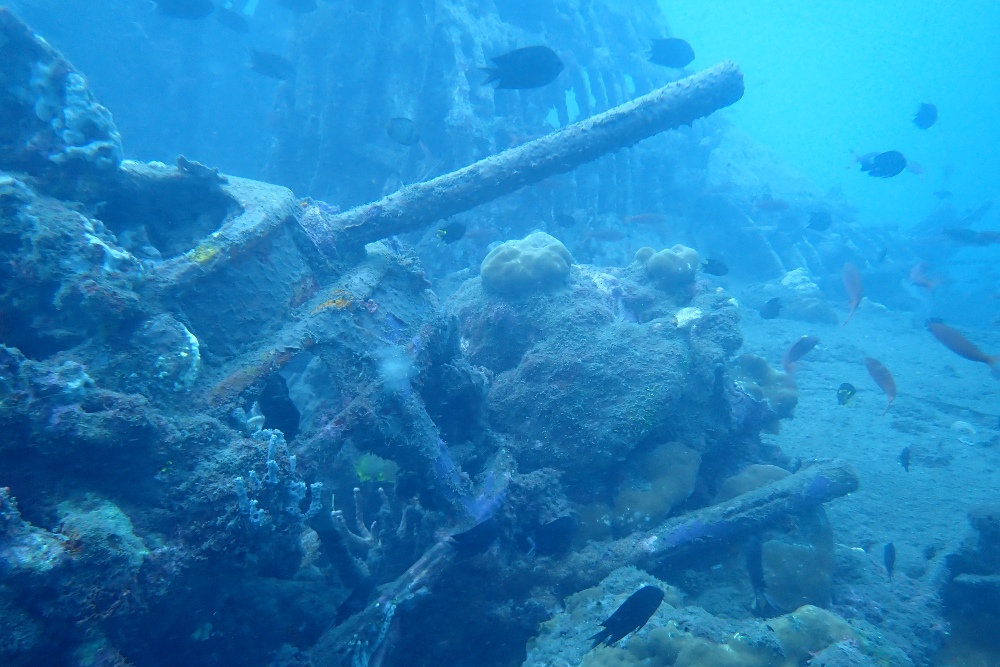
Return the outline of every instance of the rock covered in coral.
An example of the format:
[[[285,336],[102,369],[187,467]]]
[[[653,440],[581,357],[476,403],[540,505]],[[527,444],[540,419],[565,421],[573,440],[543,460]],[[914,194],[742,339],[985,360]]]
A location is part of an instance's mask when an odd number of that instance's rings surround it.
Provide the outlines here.
[[[513,437],[522,471],[551,467],[564,471],[571,486],[601,484],[595,470],[611,473],[642,443],[650,449],[665,442],[677,441],[698,449],[703,427],[718,428],[723,398],[715,393],[717,369],[740,344],[735,303],[723,294],[709,293],[697,296],[694,305],[701,314],[679,329],[672,294],[644,285],[633,271],[574,265],[567,290],[526,295],[513,307],[484,288],[481,280],[471,279],[455,295],[449,304],[462,323],[461,345],[471,362],[484,365],[496,373],[486,402],[496,429]]]
[[[121,139],[108,110],[97,102],[88,90],[87,81],[64,58],[4,7],[0,12],[0,77],[5,82],[0,94],[0,120],[5,128],[0,144],[0,168],[27,172],[47,179],[53,187],[61,189],[74,182],[73,178],[63,180],[63,176],[98,178],[115,171],[122,159]]]
[[[137,353],[142,354],[144,358],[140,372],[145,373],[153,391],[182,392],[190,390],[198,376],[201,364],[200,343],[185,325],[168,313],[163,313],[146,321],[133,336],[133,342]]]
[[[763,426],[770,432],[777,432],[779,428],[778,420],[791,417],[798,402],[798,390],[791,375],[771,368],[764,358],[752,354],[744,354],[736,359],[734,365],[734,380],[741,389],[756,400],[766,402],[771,412]]]
[[[765,582],[770,600],[781,610],[794,609],[802,605],[808,604],[824,607],[830,605],[831,583],[834,567],[833,546],[828,534],[814,536],[813,541],[791,542],[787,538],[768,540],[762,544],[762,558]]]
[[[568,597],[564,602],[564,611],[541,625],[537,635],[528,643],[528,654],[523,667],[538,667],[561,664],[576,665],[587,655],[591,645],[590,636],[600,630],[601,624],[633,593],[644,586],[655,586],[665,592],[664,600],[644,628],[638,630],[634,636],[641,637],[649,631],[649,627],[656,627],[665,624],[674,610],[682,606],[682,595],[676,588],[634,567],[625,567],[616,570],[610,574],[597,586],[580,591]],[[622,652],[618,647],[610,649],[598,648],[595,653]],[[622,641],[623,645],[631,643],[633,639]]]
[[[127,449],[133,454],[150,446],[153,441],[165,434],[166,424],[142,396],[114,392],[96,387],[95,382],[80,363],[68,360],[60,362],[56,360],[38,361],[27,359],[15,349],[0,345],[0,399],[0,426],[8,436],[0,440],[0,451],[29,451],[46,456],[63,456],[77,446],[86,451]],[[104,463],[84,457],[85,468]],[[134,457],[123,462],[129,466],[142,458]]]
[[[27,574],[36,577],[46,574],[68,561],[66,540],[60,536],[53,534],[29,524],[22,518],[15,499],[11,496],[9,488],[3,486],[0,490],[0,576],[9,581],[13,581],[15,576]]]
[[[943,588],[943,597],[949,612],[957,617],[974,618],[988,618],[1000,613],[1000,505],[994,502],[977,504],[968,510],[968,518],[974,532],[957,551],[947,557],[949,577]]]
[[[747,295],[748,301],[760,307],[770,299],[777,298],[781,300],[781,317],[807,322],[832,323],[839,321],[837,315],[826,297],[812,278],[806,268],[797,268],[786,273],[780,279],[765,283]]]
[[[101,221],[83,214],[72,205],[35,193],[26,182],[0,174],[0,234],[7,240],[0,249],[0,277],[0,306],[7,315],[0,327],[4,342],[18,347],[30,356],[42,356],[74,346],[98,330],[114,331],[126,320],[142,312],[144,306],[135,290],[143,268],[133,255],[118,245],[116,237]]]
[[[867,656],[879,648],[870,646],[865,636],[836,614],[808,604],[775,619],[738,621],[714,616],[699,608],[686,606],[676,589],[635,568],[627,567],[615,571],[594,588],[584,590],[566,599],[564,611],[542,624],[537,635],[529,644],[524,667],[538,667],[563,664],[590,667],[669,665],[676,667],[789,667],[805,664],[813,654],[838,647]],[[615,646],[590,649],[588,638],[621,601],[643,585],[654,585],[668,592],[664,602],[643,628]]]
[[[482,262],[480,272],[484,287],[497,293],[509,296],[521,296],[532,292],[550,290],[565,284],[569,276],[573,258],[561,242],[544,232],[535,232],[520,240],[504,242],[492,250]]]
[[[690,496],[696,484],[701,460],[700,452],[675,442],[658,446],[644,454],[634,457],[634,464],[626,479],[620,486],[614,505],[615,528],[622,534],[635,530],[641,530],[657,524],[670,515],[671,511]]]

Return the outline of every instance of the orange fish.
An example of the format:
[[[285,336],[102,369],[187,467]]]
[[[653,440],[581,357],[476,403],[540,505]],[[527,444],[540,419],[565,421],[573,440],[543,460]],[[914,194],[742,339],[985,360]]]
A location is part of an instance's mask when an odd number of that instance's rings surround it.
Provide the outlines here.
[[[865,362],[868,372],[889,399],[883,414],[885,415],[896,396],[896,384],[890,372],[882,363],[875,359],[870,357],[866,357]]]
[[[926,273],[928,266],[927,262],[920,262],[911,269],[909,276],[910,282],[917,286],[925,288],[933,292],[940,284],[942,280],[935,278],[929,278]]]
[[[801,359],[819,343],[820,339],[815,336],[804,335],[792,344],[784,354],[782,364],[786,372],[791,373],[794,371],[794,363]]]
[[[626,224],[630,224],[634,223],[639,224],[658,224],[664,222],[665,218],[663,215],[655,213],[642,213],[625,217],[622,221]]]
[[[958,331],[943,323],[935,321],[927,322],[927,328],[935,338],[951,351],[968,360],[988,364],[991,368],[992,374],[996,377],[1000,377],[1000,356],[992,356],[985,353]]]
[[[850,262],[846,262],[842,271],[842,276],[843,284],[849,298],[849,315],[842,325],[846,325],[850,321],[861,302],[863,297],[863,285],[861,277],[856,266]]]

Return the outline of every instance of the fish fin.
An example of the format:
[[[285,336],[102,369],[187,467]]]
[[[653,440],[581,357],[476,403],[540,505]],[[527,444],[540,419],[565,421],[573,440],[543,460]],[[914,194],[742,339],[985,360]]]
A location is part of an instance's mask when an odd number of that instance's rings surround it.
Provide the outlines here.
[[[501,73],[499,67],[480,67],[479,69],[487,75],[487,79],[483,81],[482,85],[486,85],[495,81],[499,81],[501,77]]]
[[[860,303],[859,301],[857,304],[853,304],[847,317],[841,326],[846,326],[850,322],[854,315],[857,310],[858,306]]]
[[[777,604],[771,596],[766,591],[762,591],[763,596],[767,604],[780,615],[788,613],[781,605]]]
[[[604,628],[594,635],[588,638],[588,641],[594,640],[589,650],[592,650],[609,639],[612,633],[610,629]]]

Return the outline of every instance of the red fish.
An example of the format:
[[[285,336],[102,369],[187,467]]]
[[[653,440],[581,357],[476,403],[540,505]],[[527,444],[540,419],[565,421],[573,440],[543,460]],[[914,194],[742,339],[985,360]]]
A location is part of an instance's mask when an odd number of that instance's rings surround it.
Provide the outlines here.
[[[791,373],[794,371],[794,363],[801,359],[819,343],[820,339],[815,336],[804,335],[791,345],[784,354],[782,362],[784,368],[786,372]]]
[[[842,276],[843,284],[849,298],[849,315],[842,325],[846,325],[850,321],[863,298],[863,285],[861,277],[856,266],[850,262],[846,262],[842,271]]]
[[[951,327],[940,322],[932,321],[927,324],[927,328],[935,338],[951,351],[968,360],[988,364],[995,377],[1000,377],[1000,356],[992,356],[985,353],[958,331]]]
[[[889,399],[883,414],[885,415],[896,396],[896,385],[893,377],[890,372],[882,363],[875,359],[870,357],[866,357],[865,362],[868,372]]]
[[[638,214],[630,215],[623,219],[624,224],[659,224],[665,222],[665,216],[655,213],[642,213]]]

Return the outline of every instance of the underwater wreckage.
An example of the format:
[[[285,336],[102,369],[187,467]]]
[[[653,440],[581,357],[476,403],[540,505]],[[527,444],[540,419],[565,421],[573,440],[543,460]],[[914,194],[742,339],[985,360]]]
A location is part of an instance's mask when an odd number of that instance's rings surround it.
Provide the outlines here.
[[[592,495],[593,489],[561,488],[557,452],[541,453],[514,427],[491,429],[486,423],[504,399],[490,396],[490,379],[508,369],[470,364],[461,351],[461,325],[436,299],[411,255],[386,238],[425,226],[732,104],[743,94],[739,67],[723,63],[551,134],[343,213],[320,202],[299,200],[286,188],[228,176],[180,157],[176,167],[125,161],[114,122],[70,64],[3,8],[3,117],[13,129],[0,146],[0,201],[5,269],[0,356],[0,424],[4,429],[0,508],[0,572],[6,625],[18,630],[19,643],[4,658],[29,662],[95,653],[144,665],[159,646],[173,644],[188,612],[204,606],[217,612],[191,619],[189,657],[207,640],[224,656],[260,661],[263,656],[220,617],[241,606],[281,627],[283,615],[295,616],[299,630],[291,642],[282,629],[254,638],[270,650],[291,645],[308,646],[315,664],[397,664],[423,630],[412,610],[430,608],[428,628],[458,601],[477,614],[503,600],[521,611],[502,625],[520,644],[541,617],[534,590],[573,593],[628,565],[657,569],[673,557],[738,541],[856,489],[857,478],[845,462],[819,462],[751,492],[665,518],[656,525],[592,541],[543,567],[515,548],[508,564],[461,558],[434,532],[497,517],[502,541],[516,543],[529,522],[550,518]],[[734,316],[724,297],[697,301],[705,315],[682,330],[672,313],[685,298],[644,284],[641,274],[617,276],[573,266],[579,301],[552,304],[544,293],[524,296],[529,311],[548,305],[550,321],[565,321],[558,313],[642,293],[629,307],[644,312],[642,346],[665,337],[660,393],[642,405],[664,404],[693,415],[689,431],[671,430],[667,408],[618,444],[622,455],[641,454],[639,443],[708,434],[748,462],[762,407],[716,373],[739,339]],[[509,305],[473,284],[463,296],[489,318],[514,318]],[[302,430],[298,436],[271,428],[293,393]],[[348,589],[367,591],[340,625],[331,626]],[[682,450],[689,464],[722,456],[704,443]],[[496,577],[495,590],[473,601],[467,591],[483,577]],[[623,351],[608,342],[582,376]],[[333,583],[319,584],[317,560],[330,562]],[[340,496],[353,492],[350,528]],[[373,453],[374,468],[359,468],[364,451]],[[453,451],[454,440],[483,449]],[[609,320],[593,336],[617,332]]]

